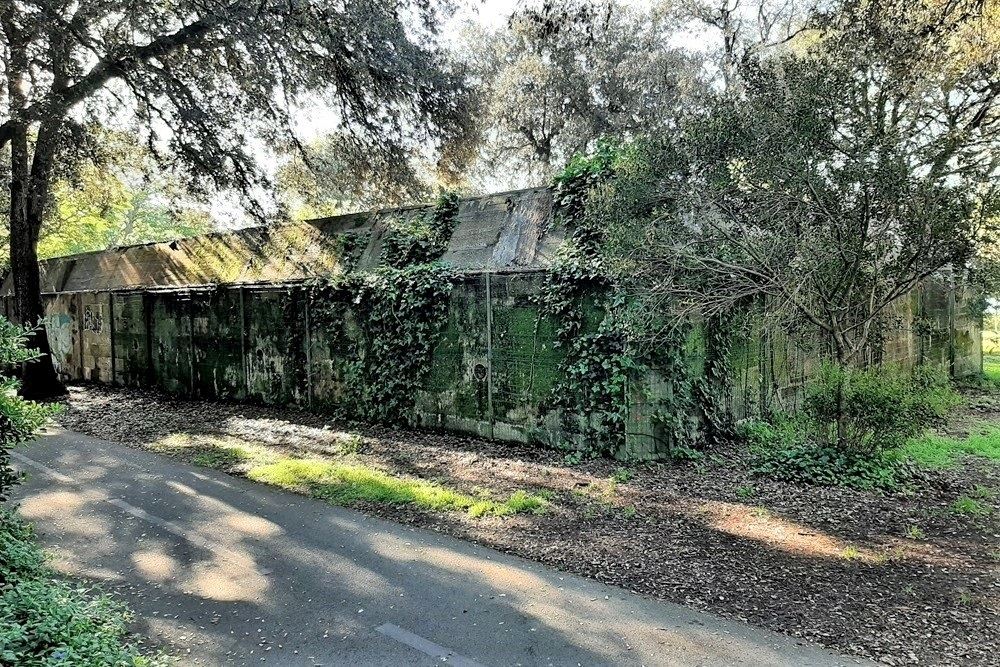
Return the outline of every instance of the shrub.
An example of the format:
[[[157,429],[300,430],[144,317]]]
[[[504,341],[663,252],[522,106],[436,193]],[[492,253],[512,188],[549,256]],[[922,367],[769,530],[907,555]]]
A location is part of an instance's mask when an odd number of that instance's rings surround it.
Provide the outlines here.
[[[6,500],[9,488],[18,482],[18,476],[11,466],[9,450],[12,446],[30,439],[54,412],[55,407],[24,400],[16,394],[19,386],[18,380],[0,374],[0,501]],[[40,355],[34,350],[28,349],[26,344],[32,330],[17,326],[0,316],[0,373],[5,370],[35,359]]]
[[[743,424],[742,435],[750,445],[754,472],[778,481],[827,486],[843,486],[865,490],[877,489],[888,490],[896,489],[904,480],[904,471],[900,468],[897,457],[887,452],[862,452],[816,441],[811,437],[813,430],[806,419],[777,418],[771,423],[757,421]]]
[[[825,363],[816,378],[809,384],[803,410],[813,427],[817,441],[864,455],[874,456],[881,452],[899,447],[957,404],[959,399],[942,372],[927,366],[918,366],[911,374],[891,366],[856,369]]]
[[[139,666],[154,664],[126,640],[128,615],[125,608],[108,595],[61,580],[46,566],[44,554],[34,541],[30,526],[15,516],[5,507],[0,506],[0,665],[19,665]],[[18,381],[0,375],[0,500],[5,500],[10,487],[20,480],[10,464],[10,448],[33,437],[54,411],[54,407],[23,400],[17,395]],[[7,369],[36,358],[38,354],[26,346],[30,332],[0,317],[0,369]]]
[[[742,435],[750,445],[754,469],[757,473],[779,480],[809,484],[846,486],[851,488],[892,490],[922,475],[900,452],[908,440],[934,421],[943,417],[959,400],[945,375],[936,369],[919,367],[909,374],[895,367],[852,369],[826,364],[808,387],[802,414],[795,418],[777,415],[770,422],[754,421],[743,425]]]
[[[0,633],[0,664],[28,666],[60,664],[82,666],[139,666],[159,664],[161,659],[143,656],[137,647],[127,641],[129,615],[123,606],[106,594],[59,579],[45,564],[44,554],[35,543],[31,527],[4,508],[0,508]]]

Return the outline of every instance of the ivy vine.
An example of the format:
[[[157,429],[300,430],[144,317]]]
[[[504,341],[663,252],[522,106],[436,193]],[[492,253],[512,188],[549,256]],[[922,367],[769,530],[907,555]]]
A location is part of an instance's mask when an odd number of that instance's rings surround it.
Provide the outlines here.
[[[383,240],[383,260],[386,265],[367,272],[354,272],[313,282],[308,289],[312,317],[316,325],[325,329],[330,346],[341,350],[344,358],[341,377],[345,390],[341,409],[351,416],[384,423],[412,423],[415,398],[429,373],[433,352],[447,323],[449,299],[454,283],[454,273],[439,261],[453,230],[458,204],[457,196],[449,194],[441,197],[430,212],[404,220],[394,220]]]
[[[551,405],[562,410],[565,431],[575,435],[584,456],[611,455],[623,447],[628,430],[630,401],[641,398],[646,401],[669,456],[673,458],[694,458],[703,444],[717,440],[729,431],[725,401],[728,382],[728,359],[732,330],[731,322],[716,318],[703,324],[705,362],[700,369],[692,368],[688,339],[692,332],[692,324],[678,325],[659,337],[658,345],[639,353],[630,343],[631,323],[628,315],[631,304],[615,281],[603,257],[604,232],[599,223],[588,216],[587,203],[594,189],[614,178],[618,147],[602,142],[592,156],[575,158],[553,182],[555,220],[567,229],[567,237],[536,298],[541,316],[552,317],[557,323],[557,346],[565,351]],[[654,371],[662,377],[662,384],[652,391],[646,381]]]
[[[428,212],[415,215],[397,217],[391,220],[383,240],[383,259],[388,265],[396,268],[432,262],[442,256],[452,235],[459,201],[456,193],[445,193],[440,196],[435,206]]]

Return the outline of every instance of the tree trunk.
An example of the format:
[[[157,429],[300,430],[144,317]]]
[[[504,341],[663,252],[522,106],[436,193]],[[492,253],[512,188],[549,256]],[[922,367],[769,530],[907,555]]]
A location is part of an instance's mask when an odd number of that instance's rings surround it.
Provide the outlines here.
[[[21,393],[24,397],[34,399],[51,398],[65,393],[65,388],[59,380],[52,361],[51,350],[42,320],[44,313],[41,295],[37,244],[41,223],[42,209],[37,203],[39,195],[47,196],[47,186],[39,194],[37,185],[28,173],[28,145],[26,128],[19,124],[14,131],[11,144],[10,225],[10,252],[11,274],[14,287],[13,318],[16,323],[37,327],[28,345],[44,355],[21,366]]]
[[[836,445],[839,447],[843,446],[847,437],[847,425],[844,382],[848,363],[846,359],[842,343],[837,339],[836,346],[836,353],[838,373],[836,404]]]

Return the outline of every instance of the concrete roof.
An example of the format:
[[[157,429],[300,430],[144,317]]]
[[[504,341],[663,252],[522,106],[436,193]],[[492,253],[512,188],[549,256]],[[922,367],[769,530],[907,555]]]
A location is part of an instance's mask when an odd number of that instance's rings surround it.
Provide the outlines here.
[[[279,282],[333,275],[343,271],[341,252],[343,235],[355,234],[368,241],[358,260],[358,268],[372,268],[380,263],[382,238],[391,219],[426,212],[431,204],[403,208],[353,214],[286,224],[256,227],[165,242],[117,248],[41,261],[42,292],[59,292],[217,284]],[[563,235],[551,225],[552,197],[547,187],[461,199],[454,232],[442,261],[462,272],[526,270],[545,268],[550,264]],[[8,275],[0,288],[0,295],[11,295],[14,286]]]

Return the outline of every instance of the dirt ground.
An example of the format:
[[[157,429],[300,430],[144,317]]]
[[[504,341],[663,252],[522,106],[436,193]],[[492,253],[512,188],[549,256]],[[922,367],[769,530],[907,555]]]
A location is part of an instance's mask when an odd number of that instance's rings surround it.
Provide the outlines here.
[[[560,452],[438,433],[336,423],[323,416],[289,408],[177,400],[156,393],[100,387],[73,387],[61,420],[64,427],[133,446],[148,447],[177,434],[222,436],[271,446],[300,455],[345,456],[392,473],[429,479],[463,491],[505,494],[521,489],[552,494],[544,513],[475,518],[460,512],[435,512],[404,505],[358,504],[356,508],[395,521],[440,531],[640,593],[724,615],[890,664],[1000,665],[1000,493],[1000,465],[969,458],[953,469],[938,473],[927,491],[889,496],[837,488],[805,487],[757,479],[749,470],[744,453],[734,446],[717,449],[702,461],[680,465],[629,465],[600,460],[569,466]],[[1000,398],[981,392],[971,394],[946,430],[957,435],[982,421],[1000,423]],[[983,510],[978,513],[955,513],[953,502],[975,492]],[[344,433],[360,434],[356,453],[342,454]]]

